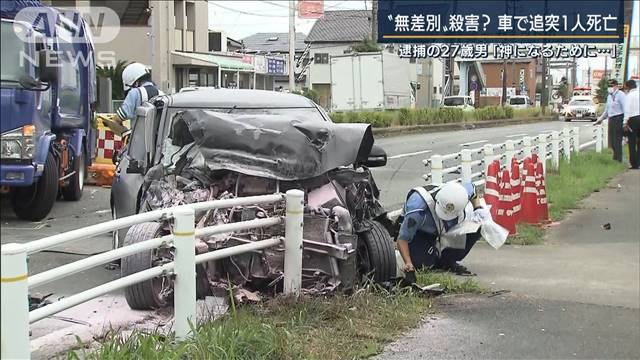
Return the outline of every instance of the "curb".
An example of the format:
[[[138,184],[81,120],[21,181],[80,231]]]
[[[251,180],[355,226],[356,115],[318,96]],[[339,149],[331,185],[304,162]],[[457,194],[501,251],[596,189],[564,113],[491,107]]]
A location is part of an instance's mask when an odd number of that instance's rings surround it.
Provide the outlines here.
[[[462,122],[442,124],[425,125],[403,126],[383,128],[373,128],[373,134],[380,137],[395,136],[411,133],[442,132],[460,130],[470,130],[478,128],[486,128],[503,126],[508,125],[513,125],[534,123],[552,121],[556,120],[555,117],[547,116],[548,117],[530,118],[508,119],[467,122]]]

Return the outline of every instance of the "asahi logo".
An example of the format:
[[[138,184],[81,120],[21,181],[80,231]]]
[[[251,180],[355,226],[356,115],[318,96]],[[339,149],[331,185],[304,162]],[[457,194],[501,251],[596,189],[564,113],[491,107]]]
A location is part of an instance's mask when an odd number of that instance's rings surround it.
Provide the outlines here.
[[[120,20],[116,12],[107,7],[92,6],[92,7],[55,8],[45,7],[27,7],[19,11],[15,17],[15,21],[23,24],[27,23],[34,29],[48,38],[59,37],[63,38],[65,42],[82,43],[90,39],[94,43],[108,43],[114,40],[120,31]],[[34,37],[27,32],[21,31],[15,31],[16,35],[22,40],[26,42],[34,41]]]

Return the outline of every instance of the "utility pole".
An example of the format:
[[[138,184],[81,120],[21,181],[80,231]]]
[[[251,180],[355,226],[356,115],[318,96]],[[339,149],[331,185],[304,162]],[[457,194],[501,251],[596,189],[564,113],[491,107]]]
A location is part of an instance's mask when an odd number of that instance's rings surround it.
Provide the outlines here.
[[[372,37],[372,41],[377,44],[377,37],[378,11],[378,1],[376,0],[372,0],[372,31],[371,35]]]
[[[289,75],[289,91],[292,92],[295,90],[295,0],[290,0],[289,23],[289,59],[288,63]]]
[[[546,109],[548,105],[547,81],[547,59],[543,57],[542,60],[542,80],[541,99],[541,103],[542,113],[544,114],[546,113]]]
[[[587,82],[589,87],[591,87],[592,83],[591,85],[591,69],[590,64],[587,71],[587,76],[588,80]]]
[[[504,106],[506,102],[507,92],[507,63],[506,59],[503,60],[502,79],[502,94],[501,105]]]

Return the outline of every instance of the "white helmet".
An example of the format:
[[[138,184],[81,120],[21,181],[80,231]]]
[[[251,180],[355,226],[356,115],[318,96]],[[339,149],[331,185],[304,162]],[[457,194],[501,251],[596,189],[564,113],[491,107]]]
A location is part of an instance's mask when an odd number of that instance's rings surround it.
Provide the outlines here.
[[[146,74],[150,73],[149,69],[144,65],[140,63],[135,62],[126,66],[122,73],[123,88],[126,91],[130,89],[136,81]]]
[[[441,219],[446,221],[455,219],[463,212],[469,200],[468,194],[465,188],[458,183],[454,182],[452,183],[448,183],[442,186],[435,196],[436,204],[435,208],[437,216]]]

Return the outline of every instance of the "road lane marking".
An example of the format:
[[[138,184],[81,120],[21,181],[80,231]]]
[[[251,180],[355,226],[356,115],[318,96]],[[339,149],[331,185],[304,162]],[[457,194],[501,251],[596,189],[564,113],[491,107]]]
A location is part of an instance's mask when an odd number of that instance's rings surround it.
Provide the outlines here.
[[[504,137],[509,138],[520,137],[527,136],[527,134],[526,133],[522,133],[520,134],[515,134],[506,136]]]
[[[409,153],[400,154],[388,157],[388,160],[395,159],[419,155],[421,154],[425,154],[431,152],[431,150],[422,150],[424,151],[420,151]]]
[[[464,147],[476,144],[485,143],[489,141],[487,140],[479,140],[477,141],[469,142],[460,144],[460,146]]]
[[[112,211],[109,209],[102,209],[104,210],[98,210],[94,212],[97,214],[109,213]]]

